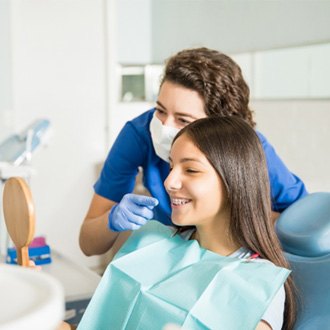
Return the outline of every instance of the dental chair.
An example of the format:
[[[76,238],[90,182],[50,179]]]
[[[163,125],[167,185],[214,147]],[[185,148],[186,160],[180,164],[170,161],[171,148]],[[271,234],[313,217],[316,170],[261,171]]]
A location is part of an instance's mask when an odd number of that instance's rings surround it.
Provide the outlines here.
[[[294,330],[330,329],[330,193],[313,193],[296,202],[283,212],[276,223],[276,229],[287,259],[291,265],[293,279],[298,290],[298,310],[297,319]]]

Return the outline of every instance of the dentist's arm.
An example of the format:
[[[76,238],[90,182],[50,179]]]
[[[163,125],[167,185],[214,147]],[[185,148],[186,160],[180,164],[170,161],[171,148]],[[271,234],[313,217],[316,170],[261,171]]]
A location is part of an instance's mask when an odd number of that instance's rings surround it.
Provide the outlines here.
[[[138,229],[145,224],[149,220],[153,218],[153,209],[158,203],[157,199],[147,196],[132,194],[126,194],[118,204],[110,200],[108,200],[98,195],[94,194],[89,210],[81,228],[79,241],[82,251],[87,255],[102,254],[109,250],[113,245],[118,237],[118,232],[120,232]]]
[[[108,251],[112,246],[120,233],[114,232],[108,229],[108,219],[111,208],[116,204],[115,202],[102,197],[94,193],[89,209],[80,229],[79,243],[82,251],[85,255],[89,256],[102,254]]]

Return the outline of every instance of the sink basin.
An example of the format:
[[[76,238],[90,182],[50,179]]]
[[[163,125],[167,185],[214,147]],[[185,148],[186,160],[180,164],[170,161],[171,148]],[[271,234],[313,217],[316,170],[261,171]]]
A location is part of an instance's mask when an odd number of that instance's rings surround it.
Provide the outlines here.
[[[62,287],[58,281],[49,275],[37,270],[25,268],[14,265],[10,265],[0,264],[0,330],[6,330],[29,329],[52,330],[57,328],[64,316],[64,292]]]

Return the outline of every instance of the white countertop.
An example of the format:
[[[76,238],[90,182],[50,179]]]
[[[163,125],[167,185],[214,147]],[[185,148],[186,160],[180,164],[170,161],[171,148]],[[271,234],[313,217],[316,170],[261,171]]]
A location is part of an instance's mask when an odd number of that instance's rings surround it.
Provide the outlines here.
[[[52,262],[49,264],[42,265],[42,272],[49,274],[59,281],[63,285],[65,296],[65,301],[68,302],[91,298],[97,286],[101,279],[101,276],[86,267],[75,262],[69,258],[52,249],[51,254]],[[0,264],[5,262],[5,258],[2,254],[0,257]]]
[[[56,251],[52,249],[51,254],[52,259],[52,263],[44,265],[42,265],[42,271],[46,272],[54,277],[63,285],[65,293],[65,301],[68,302],[90,298],[93,294],[101,278],[98,274],[92,271],[86,267],[76,263],[72,260],[62,255]]]

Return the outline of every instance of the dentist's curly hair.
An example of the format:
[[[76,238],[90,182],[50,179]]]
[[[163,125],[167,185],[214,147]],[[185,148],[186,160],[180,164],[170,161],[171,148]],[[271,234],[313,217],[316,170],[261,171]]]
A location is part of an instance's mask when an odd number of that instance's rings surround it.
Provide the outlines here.
[[[255,123],[253,119],[253,113],[249,107],[249,88],[244,79],[240,68],[230,57],[216,50],[205,48],[196,48],[194,49],[188,49],[181,51],[169,58],[166,62],[164,73],[161,81],[161,85],[166,81],[174,83],[195,91],[203,98],[205,105],[204,110],[208,116],[236,116],[245,120],[251,127],[255,127]]]

